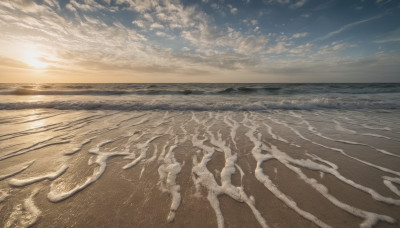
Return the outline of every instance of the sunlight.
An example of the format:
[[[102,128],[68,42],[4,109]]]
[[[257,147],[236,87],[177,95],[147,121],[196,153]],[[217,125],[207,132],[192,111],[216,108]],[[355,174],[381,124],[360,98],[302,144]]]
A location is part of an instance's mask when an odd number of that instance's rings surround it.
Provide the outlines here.
[[[31,48],[26,49],[24,53],[24,62],[28,64],[28,65],[37,69],[43,69],[47,67],[48,65],[49,64],[41,60],[43,57],[43,53],[41,53],[38,49],[34,47],[29,47]]]
[[[33,109],[28,112],[29,114],[29,116],[27,116],[25,121],[26,125],[23,126],[26,126],[26,130],[29,130],[38,128],[42,127],[46,125],[46,119],[41,117],[43,116],[42,115],[43,111],[38,109]],[[37,100],[41,100],[40,98]]]

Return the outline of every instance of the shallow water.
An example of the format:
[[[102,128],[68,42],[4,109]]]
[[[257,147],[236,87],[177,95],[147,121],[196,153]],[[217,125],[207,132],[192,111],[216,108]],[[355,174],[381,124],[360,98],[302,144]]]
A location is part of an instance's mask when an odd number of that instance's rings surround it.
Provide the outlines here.
[[[238,111],[155,110],[75,110],[39,109],[33,108],[21,110],[1,110],[0,115],[0,223],[2,227],[70,227],[290,227],[398,227],[400,219],[400,127],[399,123],[400,109],[331,109]],[[27,95],[17,99],[33,99],[38,95]],[[79,100],[66,96],[66,100]]]

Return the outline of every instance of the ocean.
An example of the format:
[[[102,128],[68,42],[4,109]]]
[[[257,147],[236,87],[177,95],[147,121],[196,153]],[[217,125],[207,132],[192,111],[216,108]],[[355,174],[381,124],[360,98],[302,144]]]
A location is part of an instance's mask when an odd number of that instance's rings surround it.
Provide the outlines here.
[[[337,84],[303,84],[0,84],[0,227],[252,227],[398,227],[400,218],[400,83]]]
[[[249,111],[281,109],[286,110],[306,110],[329,109],[347,110],[366,109],[400,109],[400,84],[382,83],[384,84],[373,83],[371,84],[0,84],[0,109],[21,109],[50,108],[62,110],[148,110],[213,111]]]

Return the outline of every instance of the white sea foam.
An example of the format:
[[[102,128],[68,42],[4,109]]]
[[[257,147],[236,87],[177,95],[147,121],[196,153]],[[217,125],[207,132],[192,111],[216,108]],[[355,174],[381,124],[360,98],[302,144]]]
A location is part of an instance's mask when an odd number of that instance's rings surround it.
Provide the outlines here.
[[[243,187],[243,178],[245,174],[244,173],[240,166],[237,164],[235,164],[235,167],[239,170],[241,177],[241,187]]]
[[[316,161],[318,161],[326,164],[332,168],[333,169],[337,170],[338,168],[339,167],[335,164],[327,160],[321,158],[316,155],[307,153],[305,154],[310,157],[312,159]]]
[[[62,192],[58,192],[58,187],[53,184],[51,186],[50,192],[48,193],[47,198],[52,202],[58,202],[66,199],[67,198],[84,189],[91,184],[98,180],[104,172],[106,168],[107,164],[107,159],[114,156],[125,156],[130,154],[128,153],[110,153],[94,152],[90,152],[97,155],[96,161],[95,161],[99,166],[100,167],[96,167],[94,171],[92,176],[88,177],[84,183],[79,185],[68,191]]]
[[[310,131],[314,134],[320,137],[331,141],[336,142],[353,145],[357,145],[364,146],[371,148],[383,154],[392,156],[400,158],[400,155],[395,154],[382,149],[377,148],[373,146],[366,144],[352,141],[336,139],[334,139],[330,137],[328,137],[317,131],[315,127],[314,127],[307,121],[299,115],[292,112],[291,112],[293,116],[294,116],[301,119],[303,123],[305,123],[307,126],[309,131]]]
[[[400,184],[400,178],[398,178],[385,176],[383,177],[384,181],[383,181],[386,186],[393,192],[397,195],[400,196],[400,192],[399,188],[395,185],[392,183]]]
[[[303,210],[297,206],[296,202],[291,199],[279,190],[273,183],[268,176],[263,173],[262,164],[267,161],[274,157],[270,154],[262,154],[261,149],[262,145],[261,140],[261,135],[255,136],[256,131],[257,127],[253,125],[249,125],[245,124],[250,130],[245,135],[255,144],[251,151],[252,155],[256,159],[257,163],[255,171],[255,175],[258,181],[264,184],[265,187],[279,199],[283,202],[290,208],[297,212],[301,216],[311,221],[320,227],[326,228],[331,227],[319,219],[315,216],[308,212]],[[249,122],[248,118],[246,122]]]
[[[4,201],[8,198],[9,194],[9,193],[8,191],[4,189],[0,189],[0,203]]]
[[[371,99],[365,100],[360,97],[337,96],[323,95],[315,96],[305,95],[298,97],[268,96],[272,99],[265,99],[265,96],[250,96],[253,94],[249,94],[242,96],[229,96],[219,94],[211,97],[197,96],[188,96],[183,99],[171,101],[162,96],[157,96],[158,99],[154,99],[144,96],[136,96],[132,97],[122,96],[118,99],[99,99],[95,96],[84,99],[76,99],[76,97],[65,97],[66,99],[62,99],[35,101],[19,99],[21,101],[4,101],[0,102],[0,109],[5,110],[38,109],[79,110],[110,110],[133,111],[151,111],[155,110],[178,111],[246,111],[271,110],[349,110],[369,109],[373,110],[380,109],[400,109],[400,104],[395,100],[376,96]]]
[[[267,130],[269,134],[270,134],[273,139],[278,140],[282,142],[287,143],[294,146],[298,147],[302,147],[301,146],[294,143],[295,142],[290,142],[287,140],[278,135],[274,134],[272,131],[272,127],[269,125],[265,123],[262,124],[267,127]]]
[[[23,204],[18,204],[14,206],[13,210],[5,224],[5,228],[18,227],[29,227],[35,224],[41,214],[41,212],[39,208],[34,204],[33,197],[38,193],[38,189],[35,189],[28,198],[24,200]]]
[[[299,160],[293,159],[289,157],[286,154],[286,158],[285,160],[300,166],[314,170],[323,171],[321,172],[329,173],[333,175],[340,180],[345,183],[353,187],[365,192],[369,194],[376,200],[390,204],[396,205],[400,205],[400,200],[392,199],[394,198],[385,197],[378,193],[374,190],[372,189],[359,184],[341,175],[337,170],[337,165],[334,165],[333,168],[320,165],[320,164],[312,162],[311,160]],[[304,139],[309,140],[305,138],[304,137],[300,133],[293,128],[284,123],[284,125],[290,128],[300,136]],[[340,152],[346,155],[343,150],[335,148],[329,148]],[[362,160],[358,160],[361,161],[365,164],[370,164],[362,161]],[[328,163],[331,167],[333,163]],[[317,145],[321,145],[324,146],[322,144],[318,144],[314,143]],[[281,152],[280,155],[284,155]],[[314,142],[312,141],[310,140],[310,142]]]
[[[48,147],[62,144],[66,144],[70,142],[71,141],[65,140],[61,141],[57,141],[48,143],[47,142],[52,140],[57,137],[51,137],[51,138],[41,141],[40,142],[26,148],[24,148],[11,152],[10,152],[5,155],[0,157],[0,161],[24,154],[29,152],[34,151]]]
[[[78,152],[82,149],[82,147],[90,143],[95,137],[94,137],[86,140],[81,143],[71,143],[67,144],[67,147],[63,149],[65,155],[72,155]]]
[[[372,126],[367,124],[363,124],[360,126],[364,126],[362,127],[373,130],[378,130],[387,131],[391,131],[393,130],[389,127],[388,127]]]
[[[369,166],[380,170],[385,172],[390,173],[395,175],[400,176],[400,172],[395,171],[381,166],[376,165],[366,161],[359,159],[344,152],[344,150],[339,148],[330,147],[319,143],[309,139],[305,137],[298,131],[292,127],[285,123],[277,120],[273,118],[269,117],[270,120],[278,124],[284,125],[285,126],[291,130],[294,133],[300,137],[300,138],[313,144],[333,151],[338,152],[347,157],[355,160],[359,162]]]
[[[208,194],[207,198],[216,215],[218,227],[220,228],[224,227],[224,220],[219,203],[218,196],[222,194],[226,194],[237,201],[244,202],[249,206],[257,220],[262,227],[268,227],[266,222],[259,211],[256,209],[254,197],[249,198],[245,192],[244,193],[243,187],[236,187],[231,184],[231,176],[235,171],[235,163],[237,159],[237,155],[232,153],[230,148],[225,144],[220,133],[219,132],[217,138],[208,130],[212,125],[208,125],[206,130],[209,137],[210,143],[216,147],[211,147],[204,144],[206,139],[202,140],[198,139],[198,134],[195,134],[192,139],[192,142],[195,147],[202,149],[204,154],[202,159],[199,163],[194,155],[193,160],[193,166],[192,171],[194,178],[195,184],[203,186],[208,190]],[[220,175],[221,179],[221,187],[216,181],[212,173],[208,170],[206,166],[208,162],[212,157],[216,150],[217,147],[222,150],[225,156],[225,165]]]
[[[18,174],[22,172],[28,168],[33,164],[35,160],[32,160],[32,161],[24,163],[23,165],[22,163],[22,167],[15,171],[7,174],[5,174],[1,176],[0,177],[0,181],[8,178]]]
[[[311,130],[311,131],[322,138],[326,139],[331,141],[338,142],[346,144],[356,145],[365,146],[373,149],[383,154],[392,156],[396,157],[400,157],[400,155],[395,154],[382,149],[377,148],[373,146],[367,144],[350,141],[344,140],[333,139],[329,137],[327,137],[316,131],[315,128],[309,128],[314,130]],[[377,135],[365,134],[362,135],[367,135],[377,137]],[[388,137],[381,136],[381,138],[386,138]]]
[[[335,127],[336,130],[351,134],[356,134],[357,132],[353,130],[348,129],[343,127],[341,123],[335,120],[332,121],[336,124]]]
[[[159,155],[157,160],[159,161],[163,160],[166,153],[168,144],[165,144],[163,147],[162,151],[160,153],[160,155]]]
[[[239,129],[239,124],[234,120],[229,117],[229,115],[224,115],[224,123],[228,125],[231,129],[230,133],[231,139],[235,147],[236,148],[237,148],[236,141],[236,134],[238,127]]]
[[[147,163],[148,163],[152,162],[156,160],[159,152],[158,145],[154,145],[154,151],[152,157],[151,156],[148,160],[147,158]]]
[[[177,137],[174,145],[170,147],[168,152],[163,160],[165,162],[158,168],[158,172],[160,177],[159,185],[160,183],[160,189],[165,192],[169,192],[172,198],[172,202],[170,207],[170,211],[167,220],[168,222],[172,222],[175,218],[175,214],[181,202],[180,185],[176,184],[176,177],[180,172],[184,164],[184,161],[182,165],[176,161],[173,150],[178,146],[176,144],[178,141]]]
[[[62,165],[57,171],[50,173],[45,174],[41,176],[24,179],[11,179],[9,182],[10,185],[14,187],[21,187],[34,183],[45,180],[53,180],[57,178],[63,174],[68,168],[68,166],[66,165]]]
[[[145,165],[144,165],[141,170],[139,177],[139,181],[140,180],[145,170]]]
[[[311,162],[311,160],[297,160],[292,158],[273,145],[267,147],[264,143],[264,147],[271,155],[271,156],[279,161],[288,168],[293,171],[304,181],[311,186],[332,203],[338,207],[356,216],[363,218],[365,220],[359,225],[362,227],[371,227],[381,220],[390,223],[395,223],[394,219],[388,216],[366,211],[349,205],[338,200],[332,195],[328,193],[328,189],[323,185],[317,182],[315,179],[309,178],[302,172],[300,168],[291,165],[291,163],[314,170],[318,170],[330,173],[342,181],[354,187],[370,194],[374,199],[391,204],[399,205],[400,201],[390,198],[382,196],[373,190],[364,186],[358,184],[342,176],[334,169],[320,165],[320,164]],[[269,178],[264,175],[260,166],[259,169],[256,173],[262,181],[270,190],[275,188],[269,179]],[[256,127],[249,126],[251,130],[246,135],[258,146],[254,148],[260,148],[260,139],[258,139],[253,135],[255,131]],[[314,216],[298,212],[300,214],[314,222],[318,221]],[[260,153],[259,149],[253,149],[253,153]],[[327,225],[325,224],[316,224],[319,225]]]
[[[393,139],[392,138],[385,136],[377,134],[371,133],[364,133],[361,135],[375,137],[380,138],[384,138],[389,140]]]
[[[127,164],[122,168],[124,169],[128,169],[136,165],[140,162],[146,157],[146,153],[150,146],[152,142],[158,138],[159,138],[163,135],[159,135],[153,137],[144,143],[138,144],[136,146],[140,151],[140,153],[138,157],[137,158],[133,157],[133,155],[131,152],[130,156],[127,156],[123,159],[134,159],[133,161]]]
[[[285,143],[289,143],[288,141],[277,135],[272,132],[272,127],[269,125],[265,123],[263,123],[267,128],[268,133],[270,134],[273,139],[281,141]]]

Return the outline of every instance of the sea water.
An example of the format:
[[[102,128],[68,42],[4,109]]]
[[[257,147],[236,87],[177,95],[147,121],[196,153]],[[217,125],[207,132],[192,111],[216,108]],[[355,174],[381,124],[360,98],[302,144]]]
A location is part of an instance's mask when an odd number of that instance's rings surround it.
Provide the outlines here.
[[[361,109],[400,109],[400,84],[383,83],[385,84],[371,83],[373,84],[0,84],[0,109],[21,109],[50,108],[64,110],[182,110],[211,111],[247,111],[280,109],[293,110],[340,109],[348,110]]]

